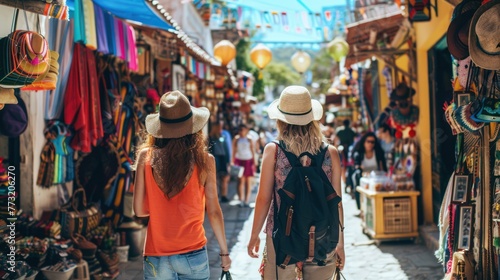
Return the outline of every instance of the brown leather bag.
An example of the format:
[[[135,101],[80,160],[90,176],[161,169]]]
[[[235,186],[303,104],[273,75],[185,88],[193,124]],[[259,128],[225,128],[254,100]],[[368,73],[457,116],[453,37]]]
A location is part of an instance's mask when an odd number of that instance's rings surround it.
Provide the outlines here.
[[[87,202],[85,192],[83,188],[79,188],[74,191],[72,197],[69,202],[61,207],[60,223],[62,227],[62,236],[66,238],[71,238],[73,234],[78,234],[85,235],[99,225],[101,218],[101,209],[96,205],[87,205]],[[80,199],[78,195],[78,194],[80,194]]]

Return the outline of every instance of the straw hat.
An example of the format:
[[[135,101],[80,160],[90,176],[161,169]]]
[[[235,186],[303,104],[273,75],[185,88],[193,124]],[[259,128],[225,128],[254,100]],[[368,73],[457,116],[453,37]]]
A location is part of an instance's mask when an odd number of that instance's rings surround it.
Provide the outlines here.
[[[178,91],[172,91],[166,93],[161,97],[159,107],[159,113],[152,114],[148,115],[145,122],[147,132],[157,138],[180,138],[187,135],[196,133],[204,127],[210,117],[210,113],[208,109],[204,107],[198,108],[191,106],[187,97]]]
[[[277,119],[289,124],[298,125],[305,125],[314,120],[320,120],[323,115],[323,108],[319,101],[311,99],[311,96],[309,92],[305,87],[299,86],[289,86],[282,91],[280,98],[272,102],[267,109],[270,119]]]
[[[471,22],[469,40],[469,47],[470,55],[474,63],[481,68],[492,70],[496,70],[500,69],[500,0],[492,0],[478,8],[473,17]]]

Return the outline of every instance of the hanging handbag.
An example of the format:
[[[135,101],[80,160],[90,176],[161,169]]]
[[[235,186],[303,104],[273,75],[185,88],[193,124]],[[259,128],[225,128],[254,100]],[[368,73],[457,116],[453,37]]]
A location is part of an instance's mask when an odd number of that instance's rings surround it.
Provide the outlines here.
[[[225,271],[223,269],[221,275],[220,280],[232,280],[232,277],[229,271]]]
[[[60,223],[62,227],[62,236],[69,239],[74,234],[80,234],[85,236],[87,233],[94,229],[99,225],[101,218],[101,209],[96,205],[87,205],[87,202],[85,192],[83,188],[79,188],[74,191],[72,197],[69,202],[61,207]]]
[[[484,92],[489,88],[490,90],[488,96],[484,96],[480,101],[476,100],[472,106],[471,110],[472,114],[472,119],[477,122],[487,122],[485,123],[494,122],[500,122],[500,99],[495,97],[495,82],[497,78],[496,72],[491,72],[487,84],[483,86],[481,91]]]

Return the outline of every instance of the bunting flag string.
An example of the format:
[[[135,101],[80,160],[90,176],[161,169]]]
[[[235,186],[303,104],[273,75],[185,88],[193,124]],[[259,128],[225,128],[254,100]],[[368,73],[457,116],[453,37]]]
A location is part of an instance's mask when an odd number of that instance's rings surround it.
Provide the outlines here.
[[[211,3],[211,21],[222,26],[235,26],[238,28],[253,28],[260,29],[263,33],[267,30],[280,30],[286,32],[292,32],[300,34],[307,32],[314,36],[321,37],[325,40],[330,40],[335,36],[342,34],[347,18],[347,11],[345,6],[327,6],[322,8],[321,12],[317,12],[290,10],[281,11],[275,10],[266,11],[243,5],[223,6],[217,3]]]

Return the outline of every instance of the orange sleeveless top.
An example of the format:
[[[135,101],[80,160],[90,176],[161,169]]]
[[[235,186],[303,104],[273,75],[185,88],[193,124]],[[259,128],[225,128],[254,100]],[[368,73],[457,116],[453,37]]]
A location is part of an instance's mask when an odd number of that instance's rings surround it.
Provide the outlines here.
[[[198,178],[198,167],[194,167],[193,173],[187,184],[183,190],[172,198],[167,200],[167,197],[158,186],[154,178],[152,168],[149,160],[145,166],[145,184],[146,194],[144,199],[145,209],[149,210],[149,220],[144,248],[144,256],[164,256],[175,255],[201,249],[207,242],[203,225],[205,213],[205,191]]]

